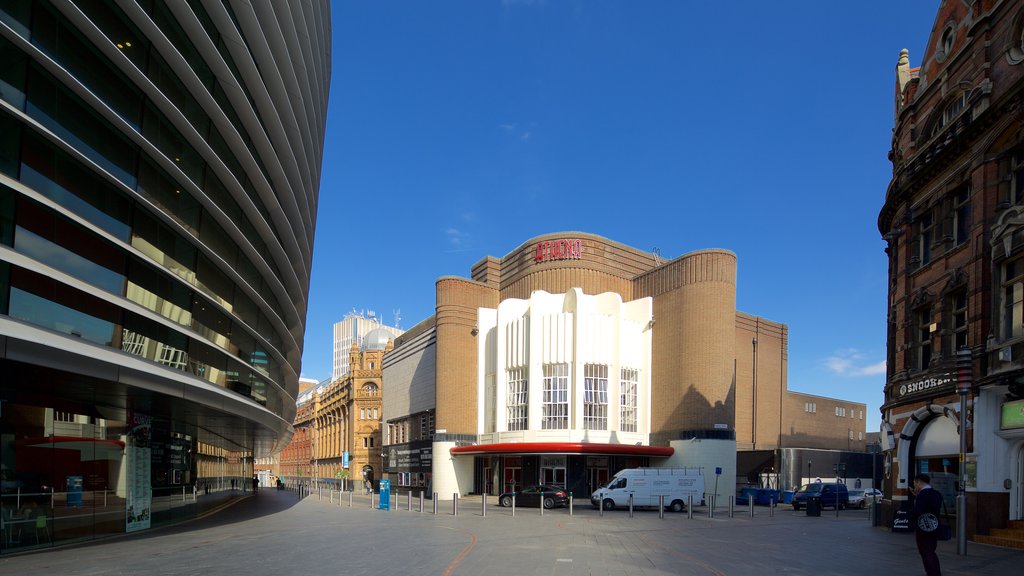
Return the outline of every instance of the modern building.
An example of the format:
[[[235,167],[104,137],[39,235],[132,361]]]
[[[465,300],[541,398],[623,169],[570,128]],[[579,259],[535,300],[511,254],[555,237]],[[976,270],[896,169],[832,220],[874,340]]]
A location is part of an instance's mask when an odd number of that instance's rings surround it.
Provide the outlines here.
[[[920,67],[912,68],[907,50],[901,51],[896,68],[895,121],[890,158],[894,171],[878,219],[879,232],[887,242],[888,270],[887,378],[882,416],[882,445],[886,453],[887,511],[906,505],[914,474],[928,471],[953,514],[958,479],[967,490],[966,535],[990,542],[1012,520],[1024,520],[1024,348],[1024,127],[1020,110],[1024,86],[1024,4],[1021,0],[964,2],[942,1]],[[966,378],[958,378],[957,356],[966,356]],[[966,463],[963,478],[958,469],[962,455]],[[966,385],[962,405],[957,383]],[[966,451],[961,455],[960,434],[965,435]]]
[[[7,551],[130,532],[191,517],[251,487],[254,458],[275,452],[292,438],[330,77],[330,19],[327,1],[121,2],[7,0],[0,4],[0,439],[0,550]]]
[[[736,484],[737,450],[773,450],[800,442],[834,448],[864,447],[864,405],[819,397],[822,410],[803,410],[804,400],[794,400],[786,385],[787,326],[735,310],[736,255],[724,250],[701,250],[669,261],[592,234],[573,232],[532,238],[502,258],[486,257],[473,267],[472,279],[444,277],[436,283],[436,313],[399,337],[384,363],[385,469],[394,486],[429,487],[438,494],[497,492],[540,481],[565,487],[582,497],[622,468],[641,466],[697,466],[712,474],[721,469],[719,495],[729,495]],[[785,468],[780,461],[770,472],[777,475]],[[788,486],[800,478],[774,479]]]
[[[341,379],[324,383],[300,395],[294,424],[296,434],[281,455],[280,476],[288,483],[320,483],[326,481],[348,488],[370,481],[371,485],[380,477],[382,466],[381,416],[382,404],[382,367],[384,355],[393,349],[390,330],[377,329],[363,336],[361,347],[352,343],[346,363],[350,368]]]
[[[401,335],[403,331],[397,327],[386,326],[378,320],[374,311],[362,312],[353,311],[341,321],[334,324],[333,331],[333,367],[331,380],[338,380],[349,372],[349,354],[352,346],[362,347],[364,338],[370,333],[376,331],[384,331],[393,339]]]

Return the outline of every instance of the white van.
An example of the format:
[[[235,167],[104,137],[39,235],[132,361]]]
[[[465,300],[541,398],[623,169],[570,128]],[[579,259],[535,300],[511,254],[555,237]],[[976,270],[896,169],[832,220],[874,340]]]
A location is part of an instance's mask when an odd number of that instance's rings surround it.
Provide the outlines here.
[[[628,506],[630,495],[633,495],[633,507],[657,507],[659,503],[659,496],[665,496],[664,501],[666,507],[675,512],[680,512],[685,509],[688,497],[692,495],[694,504],[702,503],[705,486],[702,468],[636,468],[621,470],[605,485],[591,494],[591,504],[596,508],[600,506],[607,510]]]

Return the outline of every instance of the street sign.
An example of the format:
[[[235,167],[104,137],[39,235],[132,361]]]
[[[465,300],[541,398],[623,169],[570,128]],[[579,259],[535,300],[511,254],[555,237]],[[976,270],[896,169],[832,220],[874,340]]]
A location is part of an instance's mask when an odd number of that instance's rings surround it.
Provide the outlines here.
[[[379,487],[380,491],[379,498],[379,510],[390,510],[390,480],[379,480]]]

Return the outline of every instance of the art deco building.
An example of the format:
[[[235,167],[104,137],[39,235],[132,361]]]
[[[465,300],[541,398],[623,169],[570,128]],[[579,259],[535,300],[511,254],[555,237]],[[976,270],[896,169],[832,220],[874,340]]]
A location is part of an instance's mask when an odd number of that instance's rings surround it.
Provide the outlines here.
[[[1024,132],[1021,109],[1024,80],[1024,2],[984,0],[972,2],[942,1],[919,67],[912,68],[908,51],[901,52],[896,68],[895,121],[890,159],[894,170],[878,220],[878,229],[888,244],[888,281],[887,378],[882,416],[889,510],[907,504],[914,474],[928,471],[953,514],[958,479],[965,485],[967,501],[966,523],[968,536],[989,541],[1012,520],[1024,520],[1024,327]],[[955,358],[966,350],[973,381],[961,410]],[[959,479],[960,433],[966,437],[965,476]]]
[[[444,277],[436,283],[436,313],[399,337],[384,366],[385,469],[394,486],[429,489],[447,497],[454,492],[498,493],[516,486],[541,482],[563,486],[582,497],[622,468],[646,465],[702,466],[711,475],[721,467],[720,495],[732,494],[737,468],[736,450],[776,450],[783,447],[863,448],[864,405],[819,397],[823,410],[785,410],[790,405],[810,406],[813,402],[793,401],[786,388],[787,326],[735,310],[736,255],[724,250],[700,250],[669,261],[593,234],[574,232],[532,238],[502,258],[486,257],[473,267],[471,278]],[[799,483],[802,466],[782,483]],[[834,417],[825,411],[836,406]]]
[[[275,452],[291,438],[304,329],[331,62],[329,4],[324,0],[49,1],[6,0],[0,4],[0,488],[5,551],[37,541],[6,530],[28,521],[43,545],[137,530],[191,516],[250,485],[254,458]]]

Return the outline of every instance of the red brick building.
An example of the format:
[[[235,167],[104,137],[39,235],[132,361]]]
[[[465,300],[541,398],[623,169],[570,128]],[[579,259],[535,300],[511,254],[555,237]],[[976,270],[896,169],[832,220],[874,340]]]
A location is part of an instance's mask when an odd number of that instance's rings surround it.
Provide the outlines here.
[[[929,471],[953,513],[959,475],[959,424],[965,420],[966,450],[967,533],[978,540],[992,537],[1012,520],[1024,519],[1024,425],[1003,415],[1018,405],[1024,373],[1024,138],[1020,112],[1024,79],[1024,3],[1020,1],[981,0],[970,2],[943,0],[919,67],[911,68],[908,51],[901,51],[896,69],[895,122],[890,158],[894,171],[878,221],[879,231],[888,243],[889,271],[887,345],[888,371],[882,415],[889,509],[906,504],[913,475]],[[961,415],[954,359],[959,350],[970,350],[974,384]]]

